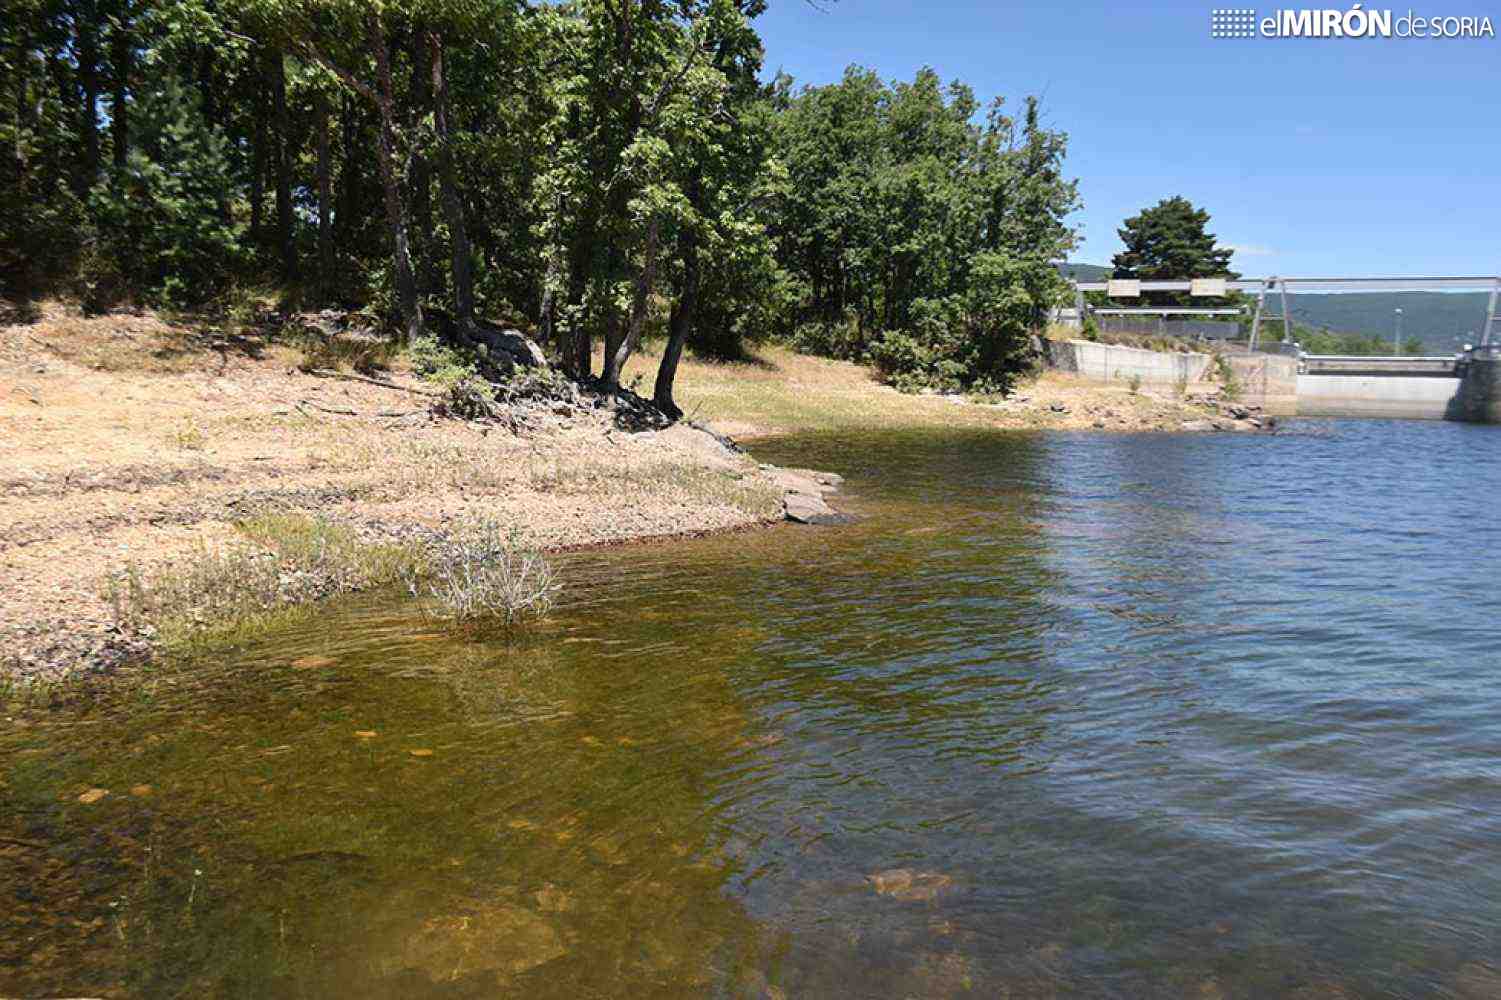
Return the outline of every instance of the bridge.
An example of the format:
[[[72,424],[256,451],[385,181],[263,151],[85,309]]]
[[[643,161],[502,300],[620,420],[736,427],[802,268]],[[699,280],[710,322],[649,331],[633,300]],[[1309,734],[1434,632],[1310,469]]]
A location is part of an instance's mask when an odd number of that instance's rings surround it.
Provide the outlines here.
[[[1300,374],[1384,377],[1426,377],[1459,378],[1464,361],[1461,356],[1349,356],[1301,354]]]

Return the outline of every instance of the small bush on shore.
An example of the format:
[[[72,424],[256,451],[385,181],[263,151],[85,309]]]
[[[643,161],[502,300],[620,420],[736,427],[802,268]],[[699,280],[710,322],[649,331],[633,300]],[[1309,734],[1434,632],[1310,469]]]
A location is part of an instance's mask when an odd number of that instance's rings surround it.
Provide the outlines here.
[[[429,600],[429,609],[435,616],[463,624],[492,620],[510,628],[524,620],[544,617],[551,608],[558,587],[549,562],[540,551],[524,543],[519,534],[492,521],[480,521],[467,527],[434,553],[424,575],[410,574],[406,584],[411,595]]]
[[[1223,394],[1226,400],[1236,402],[1242,397],[1243,389],[1228,358],[1222,354],[1216,354],[1214,363],[1217,374],[1223,386]]]

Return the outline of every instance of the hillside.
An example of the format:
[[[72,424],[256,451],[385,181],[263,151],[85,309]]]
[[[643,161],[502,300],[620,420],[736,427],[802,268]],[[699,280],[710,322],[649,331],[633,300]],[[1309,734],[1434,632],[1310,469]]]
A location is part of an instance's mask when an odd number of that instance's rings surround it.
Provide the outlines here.
[[[1328,294],[1296,294],[1291,296],[1290,305],[1295,322],[1342,332],[1356,332],[1371,335],[1390,335],[1394,329],[1395,309],[1403,309],[1403,335],[1420,337],[1428,350],[1438,353],[1448,353],[1456,349],[1456,336],[1463,341],[1477,340],[1485,322],[1488,294],[1479,292],[1450,293],[1444,292],[1371,292]]]

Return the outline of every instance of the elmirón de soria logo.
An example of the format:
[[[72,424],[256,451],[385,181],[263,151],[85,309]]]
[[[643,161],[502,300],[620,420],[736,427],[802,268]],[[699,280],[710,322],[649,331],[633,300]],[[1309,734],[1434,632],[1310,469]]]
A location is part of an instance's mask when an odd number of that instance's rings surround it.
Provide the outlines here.
[[[1390,9],[1365,9],[1363,3],[1356,3],[1347,9],[1278,9],[1258,19],[1256,10],[1244,8],[1216,8],[1211,11],[1211,33],[1213,37],[1230,38],[1264,37],[1269,38],[1495,38],[1495,32],[1490,15],[1421,15],[1411,9],[1399,14]]]

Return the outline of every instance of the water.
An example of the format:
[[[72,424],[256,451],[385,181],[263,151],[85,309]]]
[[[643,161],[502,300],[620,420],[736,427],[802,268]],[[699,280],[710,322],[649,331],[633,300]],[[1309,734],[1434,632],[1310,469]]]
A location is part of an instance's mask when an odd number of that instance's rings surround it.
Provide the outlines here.
[[[1497,434],[1465,425],[1356,421],[1299,424],[1281,437],[941,434],[813,437],[762,444],[764,459],[845,472],[856,526],[782,529],[568,557],[565,606],[536,635],[511,643],[446,636],[391,599],[368,597],[196,668],[48,714],[12,711],[0,748],[0,992],[148,996],[905,996],[1482,997],[1501,993],[1501,666],[1496,656]],[[90,806],[76,800],[94,786],[111,794]]]

